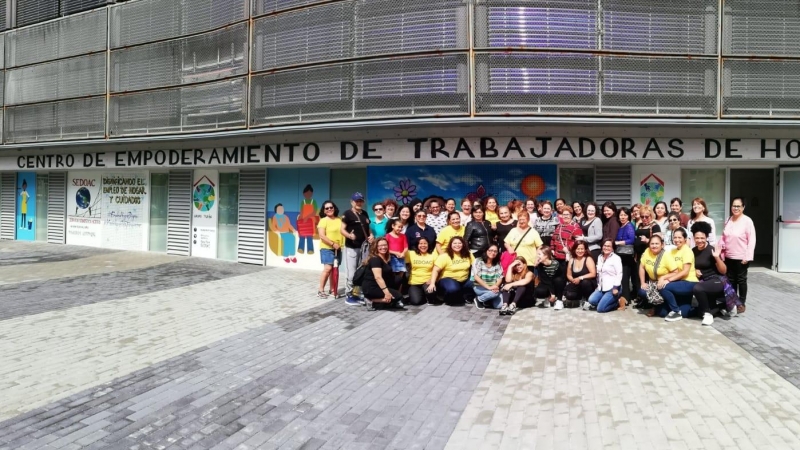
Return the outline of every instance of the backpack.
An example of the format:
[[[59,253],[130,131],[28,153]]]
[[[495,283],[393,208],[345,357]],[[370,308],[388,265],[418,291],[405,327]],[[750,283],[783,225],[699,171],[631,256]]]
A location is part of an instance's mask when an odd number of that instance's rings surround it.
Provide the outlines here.
[[[362,264],[356,270],[353,276],[352,282],[354,286],[359,286],[359,287],[363,284],[367,270],[371,270],[368,267]]]

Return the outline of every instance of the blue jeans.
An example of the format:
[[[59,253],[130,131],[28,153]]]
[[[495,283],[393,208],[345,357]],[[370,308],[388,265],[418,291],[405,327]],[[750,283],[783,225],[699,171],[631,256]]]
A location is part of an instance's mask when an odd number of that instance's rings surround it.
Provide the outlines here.
[[[694,286],[697,283],[682,280],[669,282],[663,289],[659,291],[664,299],[666,304],[671,311],[676,312],[680,311],[676,297],[676,296],[687,297],[691,299]]]
[[[603,292],[603,291],[596,290],[589,296],[588,301],[590,304],[596,307],[599,313],[604,313],[613,311],[619,308],[619,296],[620,292],[615,296],[612,291]]]
[[[313,236],[299,236],[298,247],[298,251],[302,251],[313,252],[314,250],[313,240]],[[304,243],[305,245],[305,251],[304,248]]]
[[[499,309],[502,304],[502,297],[499,291],[496,293],[481,286],[476,285],[473,289],[477,296],[477,300],[484,303],[491,302],[492,308]]]
[[[473,282],[468,279],[462,282],[456,280],[451,278],[443,278],[438,281],[437,287],[443,295],[445,303],[456,305],[460,303],[462,304],[466,301],[471,301],[471,299],[474,295],[473,288]]]

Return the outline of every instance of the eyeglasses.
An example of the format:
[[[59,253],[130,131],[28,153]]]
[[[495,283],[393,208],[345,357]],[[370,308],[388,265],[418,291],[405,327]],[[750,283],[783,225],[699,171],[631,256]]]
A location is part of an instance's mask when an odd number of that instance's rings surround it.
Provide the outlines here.
[[[648,215],[641,215],[640,217],[643,219],[648,219],[652,216]]]
[[[743,205],[732,205],[732,209],[733,208],[739,209],[743,207]]]
[[[375,208],[374,211],[376,212],[380,211],[384,211],[384,208]]]
[[[425,218],[426,216],[426,214],[417,214],[416,217],[421,218]]]
[[[333,210],[336,209],[332,206],[327,206],[323,209],[326,210]]]
[[[679,222],[679,220],[677,219],[670,219],[669,222]]]
[[[499,250],[493,249],[489,249],[488,251],[487,249],[487,253],[491,252],[495,253]]]

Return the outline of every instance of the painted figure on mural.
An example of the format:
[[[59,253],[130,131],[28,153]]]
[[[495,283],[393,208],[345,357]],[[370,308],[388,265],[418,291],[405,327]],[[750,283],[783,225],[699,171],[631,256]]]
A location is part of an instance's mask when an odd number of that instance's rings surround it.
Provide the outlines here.
[[[299,238],[297,252],[301,254],[305,253],[310,255],[314,254],[313,240],[315,237],[318,221],[319,223],[318,208],[316,202],[312,197],[314,191],[312,186],[308,183],[303,190],[303,199],[300,205],[300,212],[297,217],[297,230]]]
[[[275,213],[272,217],[270,227],[280,237],[280,253],[286,263],[296,263],[295,252],[295,230],[291,223],[289,218],[285,213],[283,205],[279,202],[274,209]]]
[[[19,228],[22,229],[27,229],[28,227],[27,221],[28,203],[30,196],[27,190],[27,182],[24,178],[21,183],[20,202],[20,206],[21,222]]]

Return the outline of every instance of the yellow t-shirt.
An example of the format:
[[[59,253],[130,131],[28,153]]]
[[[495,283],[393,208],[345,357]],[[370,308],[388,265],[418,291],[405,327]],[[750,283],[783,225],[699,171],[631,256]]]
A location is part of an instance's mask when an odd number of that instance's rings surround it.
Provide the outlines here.
[[[496,223],[500,221],[498,214],[495,212],[486,210],[485,213],[485,220],[489,221],[492,225],[496,225]]]
[[[411,270],[409,280],[409,285],[422,285],[430,280],[434,264],[437,258],[437,254],[434,252],[422,255],[416,253],[416,251],[408,251],[406,255],[406,262],[411,265]]]
[[[450,278],[460,282],[466,281],[469,278],[472,264],[474,262],[474,258],[471,253],[468,258],[462,258],[461,256],[455,255],[452,260],[446,252],[437,257],[435,264],[435,266],[441,269],[440,278]]]
[[[656,281],[660,277],[669,273],[673,270],[669,261],[669,255],[665,253],[660,262],[658,268],[657,276],[654,276],[653,271],[654,264],[657,257],[657,255],[652,253],[652,251],[648,248],[642,255],[640,259],[640,266],[645,268],[646,273],[651,281]]]
[[[458,236],[463,237],[464,235],[465,227],[461,226],[458,230],[454,229],[452,226],[448,225],[440,231],[437,237],[437,241],[442,247],[442,249],[446,249],[449,245],[450,241],[454,236]]]
[[[684,244],[680,249],[676,248],[669,250],[662,260],[662,262],[669,259],[668,267],[670,272],[677,270],[682,270],[685,264],[690,264],[690,268],[689,273],[683,280],[691,282],[698,282],[698,279],[696,275],[694,255],[688,244]]]
[[[518,227],[514,227],[508,234],[504,241],[505,243],[509,245],[512,251],[517,247],[516,254],[525,258],[528,266],[535,266],[537,263],[537,249],[542,246],[543,242],[538,232],[532,228],[525,235],[526,231],[521,231]]]
[[[344,238],[341,233],[341,228],[342,222],[341,218],[335,218],[331,219],[327,217],[323,217],[318,224],[318,228],[324,228],[327,238],[343,247],[344,245]],[[332,249],[332,246],[327,244],[320,239],[320,249]]]

